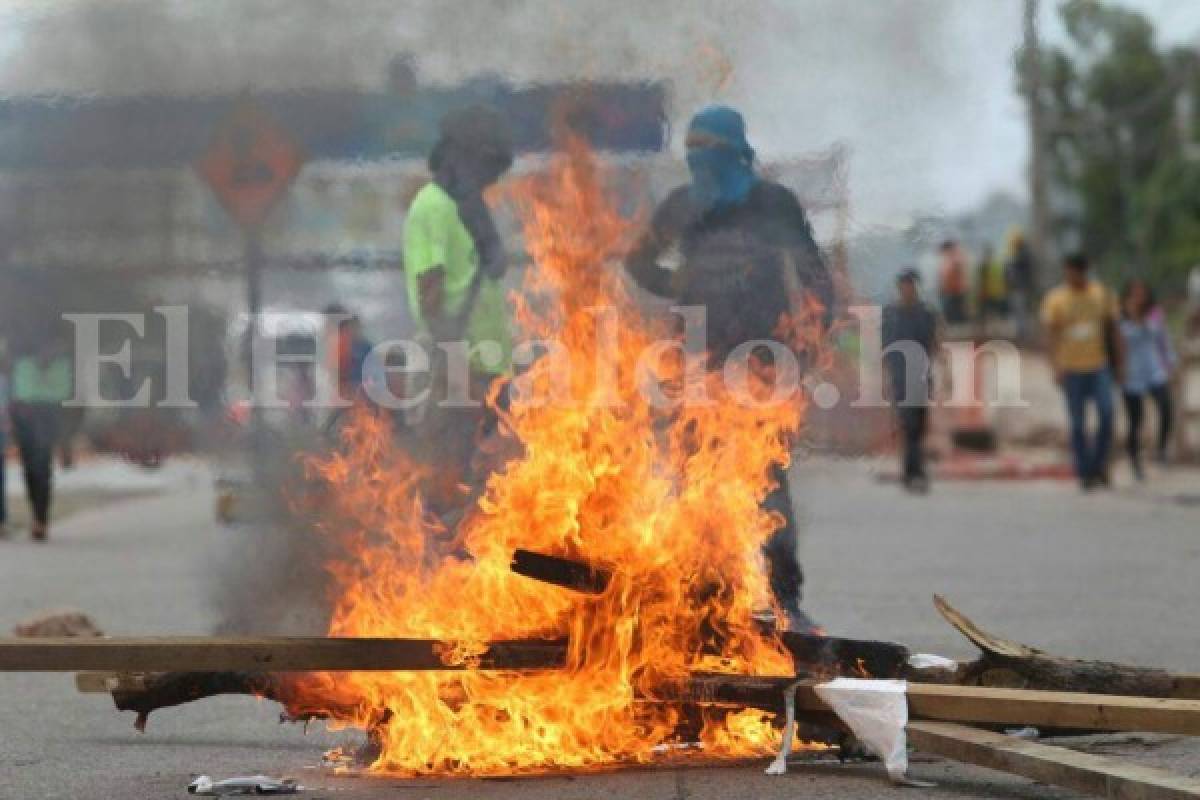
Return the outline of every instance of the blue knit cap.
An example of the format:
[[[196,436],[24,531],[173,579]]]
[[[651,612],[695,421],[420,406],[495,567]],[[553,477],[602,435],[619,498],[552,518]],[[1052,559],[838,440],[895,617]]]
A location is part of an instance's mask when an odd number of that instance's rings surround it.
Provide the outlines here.
[[[754,151],[746,140],[744,120],[739,112],[726,106],[710,106],[697,113],[689,124],[688,135],[690,142],[687,152],[687,162],[692,175],[692,196],[703,210],[713,210],[735,205],[745,200],[757,179],[753,169]]]

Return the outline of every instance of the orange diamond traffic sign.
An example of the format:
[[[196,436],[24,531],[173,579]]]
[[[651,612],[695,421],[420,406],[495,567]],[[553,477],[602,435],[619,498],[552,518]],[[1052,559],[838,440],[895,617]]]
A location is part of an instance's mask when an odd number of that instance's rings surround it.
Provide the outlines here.
[[[304,157],[299,147],[281,126],[257,105],[247,101],[241,103],[216,128],[210,145],[196,166],[197,171],[210,186],[222,205],[234,220],[245,228],[262,224],[270,211],[285,193],[303,165]]]

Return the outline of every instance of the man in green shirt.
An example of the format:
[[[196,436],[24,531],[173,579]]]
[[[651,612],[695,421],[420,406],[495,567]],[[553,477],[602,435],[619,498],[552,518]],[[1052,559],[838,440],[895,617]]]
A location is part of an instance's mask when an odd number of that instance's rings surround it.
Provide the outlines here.
[[[472,371],[491,376],[507,372],[511,352],[511,341],[505,296],[500,281],[481,270],[474,240],[461,219],[454,199],[436,182],[430,182],[418,193],[410,207],[405,227],[405,265],[410,311],[426,331],[438,342],[465,339],[469,348]],[[488,358],[490,346],[486,343],[495,343],[494,359]],[[468,308],[468,300],[473,293],[473,305]]]
[[[62,403],[72,397],[72,379],[71,362],[57,342],[51,340],[43,343],[37,353],[19,358],[14,365],[12,376],[10,415],[22,463],[26,486],[33,512],[32,536],[37,541],[44,541],[48,534],[48,521],[52,490],[53,464],[53,450],[58,438]]]
[[[507,305],[501,282],[506,266],[504,249],[482,192],[510,168],[513,158],[511,136],[505,119],[497,112],[480,106],[453,111],[440,122],[440,137],[428,160],[433,180],[419,191],[409,208],[404,227],[404,261],[410,309],[423,330],[439,348],[435,348],[429,400],[425,403],[423,418],[418,424],[418,436],[429,458],[439,464],[444,486],[456,486],[466,477],[484,410],[480,404],[493,380],[509,370],[512,348]],[[469,364],[461,365],[449,356],[466,346]],[[467,373],[465,386],[461,382],[463,367]],[[451,408],[445,403],[447,396],[455,402]]]

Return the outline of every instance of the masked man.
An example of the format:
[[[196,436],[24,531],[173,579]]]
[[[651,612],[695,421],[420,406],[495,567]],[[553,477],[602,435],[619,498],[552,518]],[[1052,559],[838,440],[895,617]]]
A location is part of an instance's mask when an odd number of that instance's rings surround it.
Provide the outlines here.
[[[730,108],[715,105],[699,112],[691,121],[686,137],[687,161],[692,183],[673,190],[655,211],[650,227],[627,259],[626,268],[639,285],[650,292],[673,300],[676,305],[704,307],[706,313],[709,365],[719,370],[732,350],[749,340],[773,340],[782,316],[792,311],[793,288],[811,293],[824,309],[824,323],[828,325],[833,299],[832,280],[815,243],[804,210],[791,190],[758,176],[754,168],[754,151],[747,142],[742,115]],[[779,514],[784,523],[763,548],[769,564],[771,588],[794,629],[807,630],[813,626],[800,609],[803,575],[797,559],[797,528],[785,470],[778,466],[773,476],[776,485],[765,501],[763,507]],[[673,270],[662,264],[668,259],[678,265]]]

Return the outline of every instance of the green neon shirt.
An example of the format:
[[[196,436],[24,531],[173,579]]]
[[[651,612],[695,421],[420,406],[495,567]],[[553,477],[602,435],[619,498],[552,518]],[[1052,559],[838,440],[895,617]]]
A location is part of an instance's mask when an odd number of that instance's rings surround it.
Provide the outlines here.
[[[35,357],[22,357],[15,363],[12,376],[12,399],[17,402],[58,405],[72,397],[72,385],[71,362],[65,357],[56,357],[43,366]]]
[[[459,216],[455,200],[437,184],[430,182],[418,192],[410,207],[405,221],[403,251],[410,311],[423,327],[418,288],[418,277],[439,266],[444,269],[444,314],[456,314],[460,312],[478,267],[478,257],[473,239]],[[510,367],[512,346],[504,288],[496,281],[485,277],[481,281],[475,304],[467,323],[466,338],[472,349],[480,342],[493,341],[500,345],[501,359],[498,364],[484,364],[478,353],[472,352],[471,363],[477,370],[492,374],[506,373]]]

